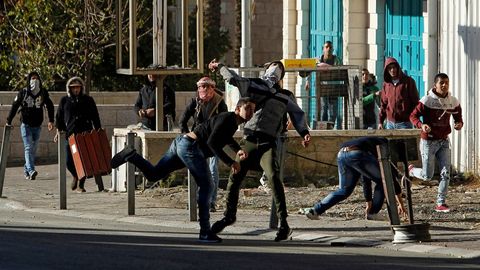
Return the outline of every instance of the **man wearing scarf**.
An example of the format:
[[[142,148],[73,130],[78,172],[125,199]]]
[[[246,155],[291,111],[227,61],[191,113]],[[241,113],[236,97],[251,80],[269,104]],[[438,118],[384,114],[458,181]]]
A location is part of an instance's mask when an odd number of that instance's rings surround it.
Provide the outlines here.
[[[191,101],[187,106],[179,121],[182,133],[187,133],[194,129],[198,125],[203,123],[212,117],[222,112],[228,111],[227,105],[224,101],[222,92],[217,89],[215,81],[208,77],[202,77],[197,83],[197,96],[191,100]],[[213,186],[210,205],[210,211],[215,212],[216,210],[216,200],[219,181],[218,166],[218,157],[213,156],[208,159],[209,167],[213,182]],[[190,118],[193,118],[193,125],[190,131],[188,127],[188,122]]]
[[[20,108],[21,133],[24,146],[24,154],[25,158],[24,171],[24,175],[27,180],[35,180],[38,173],[35,169],[35,159],[38,142],[40,137],[41,127],[44,117],[43,111],[45,107],[47,110],[49,122],[48,123],[48,129],[50,132],[53,128],[54,118],[54,107],[47,90],[42,87],[42,82],[39,73],[34,71],[28,74],[27,79],[27,86],[18,92],[14,100],[9,114],[7,118],[7,125],[11,125],[15,115]]]

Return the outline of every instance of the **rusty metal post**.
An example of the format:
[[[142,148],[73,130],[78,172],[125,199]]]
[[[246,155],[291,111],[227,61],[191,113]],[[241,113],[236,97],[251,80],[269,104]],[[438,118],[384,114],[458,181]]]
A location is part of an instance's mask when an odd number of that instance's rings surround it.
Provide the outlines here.
[[[384,191],[387,201],[388,211],[391,225],[400,225],[400,220],[396,204],[394,187],[391,170],[390,164],[390,160],[389,147],[385,143],[381,145],[377,145],[378,161],[379,161],[380,169]]]
[[[126,165],[127,187],[128,209],[128,215],[135,215],[135,167],[133,163],[127,162]],[[134,138],[136,134],[136,133],[132,132],[128,132],[127,135],[126,146],[130,146],[134,147]]]
[[[11,131],[14,127],[11,125],[5,125],[3,134],[3,138],[1,147],[0,162],[0,198],[2,195],[6,168],[8,157],[8,156],[10,149],[10,137]]]
[[[189,199],[188,203],[189,209],[189,213],[190,221],[197,221],[197,185],[191,174],[189,170],[188,171],[188,191]]]
[[[60,209],[64,210],[67,209],[67,205],[66,172],[66,147],[65,132],[63,131],[59,131],[58,136],[58,171],[59,183],[60,205]]]
[[[409,224],[414,224],[413,206],[411,192],[411,182],[407,180],[405,183],[406,196],[408,215]],[[406,178],[409,179],[408,162],[408,156],[407,145],[405,142],[401,142],[400,145],[401,150],[404,151],[404,155],[401,155],[402,162],[405,169],[405,173],[404,173]]]

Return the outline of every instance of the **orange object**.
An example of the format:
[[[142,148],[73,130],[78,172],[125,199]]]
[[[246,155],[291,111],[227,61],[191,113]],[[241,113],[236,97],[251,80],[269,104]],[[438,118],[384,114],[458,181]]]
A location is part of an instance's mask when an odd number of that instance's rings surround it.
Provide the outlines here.
[[[111,159],[111,149],[105,130],[101,129],[99,130],[94,130],[80,134],[71,135],[68,140],[77,174],[79,179],[90,178],[96,176],[108,175],[111,171],[110,161]]]
[[[79,179],[88,178],[93,176],[93,171],[88,154],[88,150],[87,150],[84,138],[79,134],[72,134],[69,138],[69,145],[72,155],[77,175]]]
[[[104,129],[100,129],[96,131],[98,133],[98,137],[103,154],[103,156],[106,166],[107,170],[106,174],[110,173],[112,169],[110,163],[110,162],[112,158],[112,152],[108,138],[105,130]]]
[[[93,153],[94,151],[96,157],[96,161],[98,165],[98,174],[95,175],[105,175],[109,174],[111,170],[110,166],[110,162],[107,162],[107,159],[104,155],[103,149],[100,140],[100,136],[104,136],[103,135],[99,135],[99,131],[93,130],[91,132],[87,134],[87,138],[88,136],[93,145]]]

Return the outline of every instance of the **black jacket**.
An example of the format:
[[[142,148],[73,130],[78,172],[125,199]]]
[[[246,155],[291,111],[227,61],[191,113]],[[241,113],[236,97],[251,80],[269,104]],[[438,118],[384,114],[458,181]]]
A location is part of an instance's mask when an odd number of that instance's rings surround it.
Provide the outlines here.
[[[77,96],[71,95],[69,91],[67,96],[65,96],[60,100],[56,115],[56,128],[61,131],[65,131],[67,137],[70,135],[101,128],[101,124],[96,104],[93,98],[84,94],[84,88],[82,88],[82,92]],[[67,82],[67,90],[70,83],[73,78]]]
[[[136,101],[134,106],[134,110],[137,116],[139,110],[142,109],[156,108],[155,85],[150,83],[144,85],[140,90]],[[173,120],[175,120],[176,113],[175,112],[175,94],[174,90],[170,87],[164,83],[163,100],[163,116],[164,114],[163,126],[165,131],[167,128],[167,120],[166,115],[171,115]],[[156,128],[156,117],[149,118],[145,117],[140,120],[143,124],[153,130],[157,129]]]
[[[228,111],[227,105],[223,99],[223,94],[216,90],[216,93],[212,99],[209,102],[203,103],[197,98],[193,98],[186,108],[180,119],[179,123],[181,128],[181,133],[187,133],[190,131],[188,127],[188,122],[191,117],[193,117],[193,122],[192,131],[199,124],[203,123],[210,118],[222,112]]]
[[[15,98],[8,116],[7,119],[7,124],[11,125],[13,119],[20,107],[20,118],[21,122],[28,125],[32,127],[38,127],[42,124],[44,117],[44,108],[46,107],[48,115],[49,122],[54,122],[54,108],[53,103],[50,98],[47,90],[42,87],[40,78],[40,90],[35,96],[30,89],[30,79],[34,73],[38,76],[38,73],[32,71],[27,78],[27,87],[26,87],[18,92]]]

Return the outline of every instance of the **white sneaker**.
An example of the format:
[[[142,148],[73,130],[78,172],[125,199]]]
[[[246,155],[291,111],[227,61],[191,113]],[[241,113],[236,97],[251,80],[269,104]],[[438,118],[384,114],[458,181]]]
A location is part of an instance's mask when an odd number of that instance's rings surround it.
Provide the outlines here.
[[[304,211],[305,214],[308,219],[315,220],[319,220],[320,218],[320,217],[316,212],[314,208],[305,208]]]

